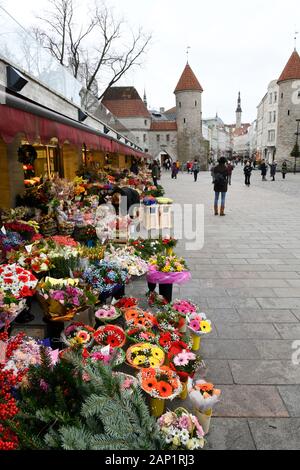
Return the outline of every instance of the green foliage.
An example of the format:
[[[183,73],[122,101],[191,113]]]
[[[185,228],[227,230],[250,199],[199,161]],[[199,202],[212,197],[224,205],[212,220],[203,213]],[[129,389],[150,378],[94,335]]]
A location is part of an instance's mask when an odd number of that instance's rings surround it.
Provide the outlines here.
[[[133,393],[122,390],[120,378],[112,375],[111,369],[100,364],[84,366],[80,355],[73,353],[65,354],[64,359],[53,367],[47,352],[42,349],[42,366],[31,368],[29,375],[29,384],[27,388],[21,390],[20,413],[17,417],[18,426],[11,422],[11,427],[17,432],[20,442],[20,449],[96,450],[135,450],[146,449],[153,450],[162,448],[162,443],[160,439],[155,419],[151,417],[141,391],[136,389]],[[82,381],[82,377],[86,377],[86,381]]]
[[[300,152],[299,145],[300,144],[296,143],[291,153],[291,156],[295,158],[299,158],[300,156]]]

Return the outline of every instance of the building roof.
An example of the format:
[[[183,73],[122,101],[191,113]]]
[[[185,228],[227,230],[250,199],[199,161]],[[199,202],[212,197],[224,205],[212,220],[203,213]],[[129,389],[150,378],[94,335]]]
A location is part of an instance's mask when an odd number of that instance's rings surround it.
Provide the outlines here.
[[[174,107],[166,111],[165,110],[165,114],[176,114],[177,110],[176,106],[174,106]]]
[[[292,54],[281,75],[278,81],[278,83],[285,81],[290,80],[300,79],[300,57],[296,49],[295,49]]]
[[[151,117],[143,101],[134,87],[111,87],[105,94],[102,100],[103,105],[107,107],[112,114],[119,118],[136,117],[145,117],[149,118]]]
[[[177,131],[177,123],[174,121],[155,121],[153,122],[152,122],[150,130],[153,131]]]
[[[191,68],[189,64],[187,63],[185,68],[178,83],[174,92],[175,93],[177,93],[183,91],[198,91],[203,92],[203,89],[194,73]]]

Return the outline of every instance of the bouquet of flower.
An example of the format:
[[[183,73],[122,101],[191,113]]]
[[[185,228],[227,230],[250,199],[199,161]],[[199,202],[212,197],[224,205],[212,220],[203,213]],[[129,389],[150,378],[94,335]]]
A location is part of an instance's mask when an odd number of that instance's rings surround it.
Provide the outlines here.
[[[26,305],[26,299],[18,299],[13,295],[0,288],[0,328],[3,328],[7,322],[10,323],[15,320],[18,315],[25,309]]]
[[[28,240],[28,241],[32,240],[32,239],[36,232],[33,226],[30,224],[26,222],[22,221],[13,221],[15,222],[5,223],[4,226],[7,231],[14,232],[18,233],[24,240]]]
[[[124,310],[129,309],[133,307],[136,307],[138,303],[138,300],[135,298],[123,297],[123,298],[119,300],[115,303],[114,304],[115,307],[121,310]]]
[[[194,377],[195,373],[198,369],[202,363],[201,358],[189,350],[184,350],[176,354],[174,354],[169,352],[168,357],[170,361],[170,368],[175,371],[179,376],[182,381],[187,381],[188,377]]]
[[[96,246],[92,247],[81,246],[79,249],[79,253],[81,257],[81,259],[85,259],[89,263],[91,263],[99,261],[103,259],[104,255],[105,248],[101,245],[100,244],[96,244]]]
[[[204,448],[204,432],[202,427],[199,422],[197,417],[191,414],[183,408],[178,408],[173,412],[169,412],[165,414],[158,419],[158,425],[161,433],[164,439],[168,449],[175,450],[198,450]]]
[[[148,298],[148,303],[150,307],[153,307],[162,308],[169,304],[168,300],[166,300],[163,296],[159,294],[155,291],[150,292],[150,291],[146,294]]]
[[[167,305],[156,314],[156,319],[158,324],[158,328],[162,331],[164,332],[173,331],[177,331],[181,329],[185,323],[185,320],[180,313],[174,310]]]
[[[95,318],[99,320],[105,323],[105,322],[109,322],[118,319],[122,314],[122,312],[114,306],[108,306],[104,305],[95,312]]]
[[[48,271],[51,265],[50,259],[47,254],[43,252],[38,250],[38,245],[31,245],[30,248],[31,248],[30,252],[23,249],[18,251],[11,251],[8,257],[8,262],[15,262],[24,268],[32,271],[36,273],[40,273]]]
[[[126,358],[129,365],[138,369],[145,368],[153,367],[157,367],[161,366],[164,362],[165,358],[165,354],[162,349],[157,346],[150,343],[141,343],[129,347],[126,353]]]
[[[54,245],[57,245],[63,247],[75,248],[78,247],[78,243],[73,238],[69,236],[56,235],[49,238],[56,244]]]
[[[171,331],[169,330],[170,331],[161,332],[156,336],[156,340],[159,346],[167,353],[168,353],[173,343],[176,342],[180,341],[182,335],[176,330]]]
[[[167,367],[163,366],[158,368],[145,368],[138,374],[138,378],[141,388],[153,398],[173,400],[175,398],[181,393],[182,389],[182,385],[178,376],[174,371]]]
[[[189,379],[188,386],[189,397],[195,408],[197,410],[204,413],[208,410],[213,408],[220,400],[221,391],[219,389],[215,389],[214,385],[206,382],[202,380],[197,380],[194,384],[191,379]]]
[[[7,349],[8,351],[12,345],[14,345],[17,339],[18,344],[17,348],[13,352],[9,359],[5,365],[4,370],[12,370],[15,375],[17,375],[21,372],[26,372],[29,367],[33,365],[39,365],[41,362],[40,353],[41,343],[34,339],[29,337],[25,337],[22,333],[16,337],[10,338],[8,342]],[[51,348],[47,348],[48,352],[52,352]]]
[[[100,293],[111,293],[118,287],[123,285],[127,282],[128,278],[128,272],[122,269],[117,263],[101,261],[92,266],[91,266],[84,271],[83,276],[86,282],[90,284],[92,288],[96,290]]]
[[[73,348],[82,347],[88,347],[92,344],[95,331],[93,328],[80,322],[74,322],[66,328],[61,335],[61,340],[68,346]]]
[[[165,273],[176,273],[180,272],[185,271],[187,270],[187,266],[183,258],[179,258],[175,256],[170,256],[158,255],[151,258],[150,257],[149,264],[157,271],[159,271]]]
[[[19,248],[24,242],[20,234],[16,232],[6,232],[6,234],[0,232],[0,249],[3,253],[5,256],[10,252]]]
[[[67,309],[79,309],[88,305],[93,305],[96,299],[89,291],[78,287],[67,284],[55,285],[49,280],[39,284],[39,293],[45,300],[50,302],[54,301],[58,303]]]
[[[137,328],[130,328],[126,330],[126,336],[129,341],[135,343],[141,343],[145,342],[153,344],[156,344],[156,334],[150,331],[145,328],[141,328],[139,327]]]
[[[31,272],[24,269],[16,264],[9,265],[0,265],[0,283],[1,287],[5,293],[9,293],[16,297],[17,299],[21,299],[27,297],[33,297],[37,283],[37,279]]]
[[[140,239],[142,238],[135,240],[130,240],[129,243],[134,249],[136,255],[147,261],[150,258],[156,254],[162,252],[162,246],[160,241],[158,240],[146,239]]]
[[[187,324],[188,328],[193,335],[200,336],[208,334],[212,331],[211,321],[207,319],[205,314],[203,313],[192,313],[192,314],[188,316],[188,322]]]
[[[130,276],[143,276],[148,270],[148,265],[143,259],[139,257],[134,254],[134,247],[129,247],[119,248],[115,249],[112,245],[109,248],[109,253],[106,253],[105,257],[105,261],[110,262],[116,261],[123,269],[127,270]]]
[[[125,319],[128,326],[129,327],[138,327],[143,328],[150,329],[157,325],[157,322],[155,317],[150,313],[137,308],[126,309],[124,316],[125,314]]]
[[[118,348],[114,348],[109,345],[104,347],[102,346],[94,346],[91,351],[88,355],[87,362],[93,364],[101,363],[104,365],[110,366],[111,368],[115,368],[123,363],[125,359],[125,353],[122,349]]]
[[[74,235],[75,240],[76,240],[80,242],[86,242],[90,240],[93,240],[97,238],[96,230],[94,226],[92,225],[87,225],[87,226],[76,228]]]
[[[120,327],[115,325],[106,325],[97,329],[94,335],[94,339],[96,343],[102,346],[108,346],[108,345],[112,348],[121,348],[125,345],[126,337],[124,330]]]
[[[162,246],[166,249],[168,249],[175,248],[178,242],[179,241],[174,238],[171,237],[167,238],[162,238],[161,241]]]
[[[133,393],[134,389],[136,389],[137,388],[139,384],[137,379],[133,376],[120,372],[113,372],[113,376],[119,377],[121,384],[120,383],[121,389],[122,393],[123,392],[125,391],[131,394]]]

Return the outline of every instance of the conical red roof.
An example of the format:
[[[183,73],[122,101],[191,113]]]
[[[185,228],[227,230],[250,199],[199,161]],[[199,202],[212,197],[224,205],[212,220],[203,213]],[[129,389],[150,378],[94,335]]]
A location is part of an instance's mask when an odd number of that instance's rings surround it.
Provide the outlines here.
[[[191,68],[188,62],[182,74],[180,79],[174,92],[175,93],[183,91],[199,91],[203,92],[203,89]]]
[[[300,79],[300,57],[297,51],[295,50],[294,50],[278,81],[278,83],[285,81],[290,80]]]

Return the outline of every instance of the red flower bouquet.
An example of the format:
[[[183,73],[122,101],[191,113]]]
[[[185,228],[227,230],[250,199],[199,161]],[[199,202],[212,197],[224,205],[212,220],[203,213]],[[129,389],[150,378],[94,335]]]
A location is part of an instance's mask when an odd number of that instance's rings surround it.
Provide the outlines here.
[[[0,283],[2,290],[9,293],[14,295],[17,299],[21,299],[26,297],[30,297],[34,295],[36,286],[38,281],[37,279],[31,272],[24,269],[16,264],[9,265],[4,265],[0,266]]]
[[[134,298],[125,297],[121,299],[116,303],[114,305],[115,307],[121,309],[129,309],[133,307],[136,307],[138,303],[138,299]]]
[[[94,337],[95,342],[100,345],[105,346],[109,345],[112,348],[121,348],[125,345],[126,337],[124,330],[118,326],[112,325],[106,325],[101,327],[95,332]]]

